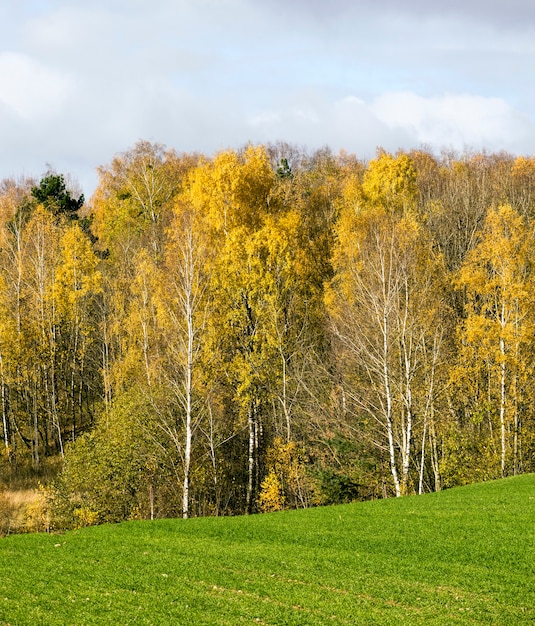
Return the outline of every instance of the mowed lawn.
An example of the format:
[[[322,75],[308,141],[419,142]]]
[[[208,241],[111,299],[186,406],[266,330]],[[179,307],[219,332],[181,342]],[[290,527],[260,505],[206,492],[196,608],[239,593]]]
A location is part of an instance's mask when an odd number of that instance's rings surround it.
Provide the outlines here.
[[[136,522],[88,528],[60,535],[45,534],[10,536],[0,540],[0,625],[178,624],[363,625],[369,624],[422,625],[484,624],[515,625],[535,624],[535,474],[517,477],[420,496],[245,517]]]

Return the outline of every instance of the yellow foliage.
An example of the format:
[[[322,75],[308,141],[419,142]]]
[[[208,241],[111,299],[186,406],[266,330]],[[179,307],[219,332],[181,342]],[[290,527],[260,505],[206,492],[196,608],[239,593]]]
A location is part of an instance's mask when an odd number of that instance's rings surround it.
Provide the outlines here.
[[[258,500],[258,504],[262,512],[269,512],[281,510],[284,508],[286,499],[283,491],[283,487],[280,478],[276,475],[274,471],[271,471],[261,484],[261,488]]]
[[[405,211],[415,208],[417,190],[416,185],[416,172],[411,159],[407,154],[401,154],[396,157],[383,151],[376,159],[371,161],[364,175],[362,190],[365,200],[372,205],[382,205],[386,208],[396,211]]]
[[[187,194],[197,213],[207,215],[213,228],[226,235],[233,229],[240,226],[251,228],[258,226],[262,217],[268,206],[269,195],[275,182],[275,175],[271,167],[269,158],[264,147],[248,146],[242,154],[230,150],[219,153],[212,162],[205,159],[190,173]]]
[[[133,241],[139,243],[141,236],[148,234],[153,227],[166,219],[169,212],[171,200],[178,191],[185,173],[198,159],[191,157],[179,158],[174,152],[165,150],[163,146],[140,140],[132,149],[115,156],[110,166],[98,168],[99,184],[92,198],[92,229],[99,241],[99,245],[108,250],[113,258],[122,246],[131,251]]]
[[[49,494],[43,486],[40,486],[38,490],[35,492],[35,496],[26,508],[25,517],[25,528],[30,532],[41,532],[50,530],[51,522]]]
[[[517,310],[519,305],[526,305],[531,296],[532,290],[527,283],[529,266],[533,263],[532,238],[521,217],[510,205],[503,205],[494,210],[489,210],[480,242],[469,255],[457,275],[455,283],[457,287],[466,289],[473,312],[488,317],[500,317],[507,311]]]
[[[307,484],[306,469],[301,449],[294,441],[284,442],[282,438],[276,437],[272,446],[268,449],[266,457],[267,475],[262,483],[258,503],[261,510],[265,512],[270,511],[280,510],[288,506],[298,506],[309,500],[310,492],[309,485]]]
[[[77,519],[76,528],[80,528],[95,525],[98,523],[99,516],[98,512],[93,511],[86,507],[80,507],[74,510],[74,514]]]
[[[521,182],[526,182],[530,178],[535,177],[535,159],[531,157],[520,156],[515,159],[511,172],[514,178],[515,178]]]
[[[58,312],[68,315],[72,315],[80,303],[89,296],[96,295],[102,291],[102,277],[100,272],[97,268],[98,259],[92,249],[91,242],[76,223],[75,224],[66,230],[61,239],[61,263],[56,271],[56,276],[53,288],[53,294]]]

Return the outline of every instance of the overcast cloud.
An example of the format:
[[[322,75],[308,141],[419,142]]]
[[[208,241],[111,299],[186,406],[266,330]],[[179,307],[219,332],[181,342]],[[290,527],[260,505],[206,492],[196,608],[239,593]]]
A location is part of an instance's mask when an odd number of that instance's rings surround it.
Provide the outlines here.
[[[109,163],[115,153],[129,149],[139,138],[159,142],[180,151],[200,151],[210,154],[227,147],[238,147],[248,142],[286,141],[313,149],[327,145],[369,159],[379,146],[389,150],[426,146],[435,150],[448,149],[505,150],[515,154],[535,154],[535,4],[530,0],[450,0],[446,3],[427,0],[139,0],[68,1],[64,0],[4,0],[0,5],[0,178],[42,174],[48,164],[79,180],[88,196],[94,189],[97,166]]]

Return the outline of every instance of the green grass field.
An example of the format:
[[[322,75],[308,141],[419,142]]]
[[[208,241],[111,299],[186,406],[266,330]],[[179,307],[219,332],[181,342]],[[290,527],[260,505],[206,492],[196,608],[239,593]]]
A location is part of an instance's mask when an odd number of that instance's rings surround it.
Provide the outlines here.
[[[18,535],[0,539],[0,625],[180,624],[361,625],[434,625],[475,624],[518,625],[535,623],[535,475],[527,475],[428,495],[246,517],[136,522],[82,529],[62,535]]]

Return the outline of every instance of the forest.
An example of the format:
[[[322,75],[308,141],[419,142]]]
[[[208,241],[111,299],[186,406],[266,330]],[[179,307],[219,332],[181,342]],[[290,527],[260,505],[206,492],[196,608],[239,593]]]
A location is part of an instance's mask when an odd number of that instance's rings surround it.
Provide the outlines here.
[[[0,474],[5,484],[19,476],[53,476],[44,486],[53,527],[62,528],[131,519],[243,514],[414,494],[535,471],[535,245],[535,158],[482,152],[434,154],[424,149],[391,154],[380,149],[372,161],[324,149],[312,153],[288,144],[249,145],[210,156],[179,152],[142,140],[98,170],[98,186],[87,202],[72,181],[50,170],[39,180],[5,180],[0,183]]]

